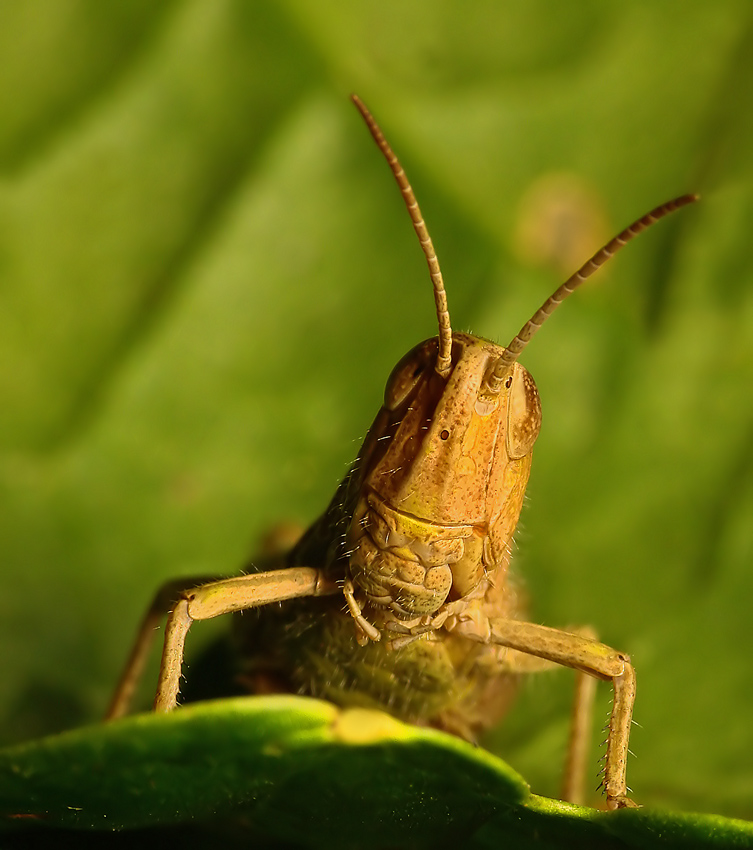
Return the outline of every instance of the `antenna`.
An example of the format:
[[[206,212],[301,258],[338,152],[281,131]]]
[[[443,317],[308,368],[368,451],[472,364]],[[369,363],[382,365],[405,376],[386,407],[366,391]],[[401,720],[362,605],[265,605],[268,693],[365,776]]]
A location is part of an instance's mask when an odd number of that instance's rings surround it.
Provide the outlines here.
[[[445,288],[437,256],[413,190],[397,157],[386,140],[379,126],[365,105],[356,94],[352,94],[351,98],[364,119],[375,142],[385,157],[399,187],[427,262],[434,291],[434,295],[439,328],[439,346],[435,370],[441,377],[448,377],[451,367],[452,332]]]
[[[672,200],[657,207],[633,223],[603,247],[551,295],[530,319],[524,325],[486,375],[485,380],[485,387],[488,392],[497,393],[513,365],[530,340],[559,305],[610,258],[635,237],[664,217],[678,209],[699,199],[699,195],[689,194]]]

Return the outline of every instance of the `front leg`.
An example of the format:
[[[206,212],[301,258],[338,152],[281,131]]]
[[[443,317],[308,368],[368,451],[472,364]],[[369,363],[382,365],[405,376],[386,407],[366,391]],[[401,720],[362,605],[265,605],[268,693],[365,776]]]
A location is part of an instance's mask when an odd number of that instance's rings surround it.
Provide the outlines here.
[[[230,613],[296,598],[329,595],[342,592],[337,583],[324,577],[320,570],[307,567],[294,567],[245,575],[206,584],[183,592],[166,622],[164,644],[157,690],[153,707],[155,712],[169,712],[177,705],[185,641],[188,631],[194,620],[204,620]]]
[[[207,584],[219,580],[215,578],[190,577],[169,581],[160,587],[145,614],[140,625],[133,645],[113,695],[104,720],[113,720],[125,715],[128,711],[136,689],[143,673],[156,632],[162,620],[176,603],[183,592],[203,584]]]
[[[614,693],[613,706],[609,722],[603,784],[608,807],[612,809],[636,806],[627,796],[626,770],[629,736],[636,690],[635,673],[628,656],[590,638],[539,625],[500,618],[488,618],[480,614],[467,619],[460,618],[448,626],[453,632],[478,641],[504,646],[566,666],[603,680],[611,680]]]

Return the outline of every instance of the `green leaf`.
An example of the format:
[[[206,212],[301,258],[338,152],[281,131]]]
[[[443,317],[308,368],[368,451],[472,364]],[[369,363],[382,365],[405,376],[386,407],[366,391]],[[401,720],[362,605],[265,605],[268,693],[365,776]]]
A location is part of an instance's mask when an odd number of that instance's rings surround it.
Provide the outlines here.
[[[232,699],[190,708],[170,716],[143,715],[115,723],[79,730],[9,750],[2,766],[3,817],[6,824],[19,814],[37,817],[45,826],[106,830],[217,819],[243,818],[260,831],[292,839],[322,841],[331,835],[337,822],[344,846],[358,845],[362,828],[389,843],[432,837],[436,840],[452,830],[461,835],[476,823],[486,821],[501,802],[510,804],[526,798],[526,783],[484,751],[472,749],[451,737],[402,725],[384,713],[361,710],[339,711],[329,704],[296,698]],[[373,795],[374,803],[365,822],[360,801]],[[457,782],[457,771],[463,771],[463,784]]]
[[[392,846],[523,846],[533,832],[546,847],[724,847],[753,845],[753,826],[720,818],[637,811],[610,815],[531,796],[524,781],[503,762],[446,734],[404,725],[383,713],[359,709],[339,710],[326,703],[291,696],[217,701],[160,716],[149,714],[68,733],[0,751],[0,827],[60,829],[119,831],[158,825],[213,822],[236,825],[233,841],[266,836],[307,846],[375,847]]]
[[[753,262],[749,244],[753,202],[751,9],[746,0],[549,3],[330,3],[200,0],[156,4],[135,0],[43,0],[0,6],[0,414],[0,734],[7,745],[91,722],[101,715],[139,617],[159,583],[177,575],[231,574],[246,563],[263,531],[279,520],[311,521],[325,506],[379,405],[385,379],[403,352],[435,332],[426,268],[391,178],[346,96],[355,89],[373,109],[410,175],[443,265],[454,326],[506,342],[567,273],[608,237],[655,204],[686,191],[701,191],[704,200],[635,242],[561,309],[524,354],[542,395],[544,421],[516,546],[515,565],[535,623],[594,626],[604,641],[632,655],[639,683],[628,780],[641,804],[753,819],[753,748],[750,603],[753,583]],[[538,794],[556,795],[567,727],[572,675],[564,671],[526,683],[508,719],[485,743],[505,757]],[[557,230],[545,210],[561,200],[575,229]],[[215,631],[196,627],[190,654]],[[537,264],[556,230],[551,264]]]

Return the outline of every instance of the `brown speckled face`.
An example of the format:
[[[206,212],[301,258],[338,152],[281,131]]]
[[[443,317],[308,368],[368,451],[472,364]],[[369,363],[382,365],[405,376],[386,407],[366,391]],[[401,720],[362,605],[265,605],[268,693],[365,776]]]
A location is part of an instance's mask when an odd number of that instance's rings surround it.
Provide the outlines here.
[[[379,438],[381,447],[368,470],[364,470],[363,484],[398,510],[431,523],[462,525],[485,525],[498,510],[492,483],[508,464],[530,455],[541,424],[541,409],[535,384],[529,373],[516,362],[510,369],[510,375],[495,395],[485,390],[485,375],[504,350],[499,345],[457,332],[453,334],[452,369],[447,379],[440,378],[431,366],[437,343],[432,339],[418,345],[402,359],[389,378],[385,393],[385,408],[391,421]]]

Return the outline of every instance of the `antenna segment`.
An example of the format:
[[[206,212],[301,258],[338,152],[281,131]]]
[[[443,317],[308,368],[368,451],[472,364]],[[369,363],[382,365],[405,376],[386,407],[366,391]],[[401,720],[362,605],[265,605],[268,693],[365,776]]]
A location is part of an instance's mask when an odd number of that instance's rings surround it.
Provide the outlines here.
[[[609,259],[635,237],[667,215],[684,206],[698,200],[699,196],[694,194],[688,194],[672,200],[657,207],[633,223],[603,247],[551,295],[533,316],[528,320],[506,348],[493,367],[487,374],[485,381],[487,390],[492,393],[498,392],[504,380],[526,346],[541,326],[562,302]]]
[[[379,126],[365,105],[354,93],[351,98],[361,114],[375,142],[385,157],[399,187],[428,265],[433,288],[439,328],[439,346],[435,370],[441,377],[447,377],[451,370],[452,333],[446,293],[437,256],[413,190],[397,157],[386,140]]]

